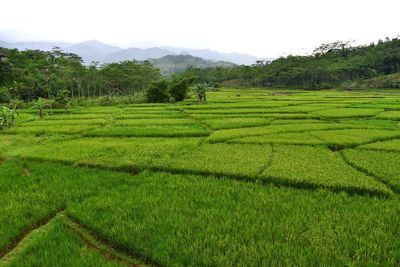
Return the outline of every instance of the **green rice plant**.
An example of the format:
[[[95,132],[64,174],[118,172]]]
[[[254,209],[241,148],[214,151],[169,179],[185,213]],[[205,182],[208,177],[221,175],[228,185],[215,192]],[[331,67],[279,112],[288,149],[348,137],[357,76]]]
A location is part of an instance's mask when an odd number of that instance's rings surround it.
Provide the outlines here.
[[[352,128],[351,124],[347,126],[337,123],[300,123],[299,124],[277,125],[272,125],[264,127],[256,127],[248,128],[232,129],[220,130],[212,133],[208,138],[208,142],[221,142],[236,138],[264,135],[283,133],[296,132],[305,132],[315,130],[325,130],[347,128]]]
[[[208,105],[194,105],[195,98],[176,104],[141,104],[98,107],[74,107],[69,115],[55,110],[54,115],[38,120],[32,110],[22,110],[14,127],[0,133],[0,266],[85,266],[132,265],[128,263],[116,261],[104,254],[113,250],[131,255],[140,255],[162,266],[348,266],[373,266],[378,265],[397,266],[400,260],[398,249],[400,175],[397,166],[400,161],[400,133],[394,113],[390,117],[384,108],[396,113],[399,95],[389,91],[379,92],[302,91],[253,89],[223,89],[219,92],[207,92]],[[96,237],[104,250],[86,243],[82,236]],[[7,253],[14,243],[18,248]],[[17,242],[27,234],[24,242]]]
[[[65,208],[66,203],[75,199],[79,201],[87,197],[95,191],[105,188],[116,186],[116,183],[125,183],[130,176],[123,173],[115,173],[83,168],[75,168],[53,163],[26,162],[19,160],[5,160],[0,166],[0,198],[2,205],[0,205],[0,251],[14,238],[24,229],[43,221],[51,217],[60,210]],[[122,178],[120,180],[110,179],[110,176]]]
[[[53,121],[54,120],[80,120],[99,119],[108,119],[110,116],[106,114],[102,114],[95,113],[91,114],[59,114],[51,116],[51,118],[48,117],[43,119],[44,121],[49,120]]]
[[[55,119],[55,120],[51,118],[52,119],[38,120],[28,121],[20,124],[20,126],[26,127],[29,126],[58,126],[77,125],[102,125],[107,123],[106,119],[101,118],[87,119]]]
[[[232,139],[227,141],[229,143],[258,144],[280,144],[303,145],[325,145],[324,141],[319,139],[312,135],[312,132],[296,132],[292,133],[280,133],[268,135],[254,136],[245,137]]]
[[[247,114],[190,114],[190,117],[200,119],[211,119],[232,118],[259,118],[280,119],[309,119],[318,118],[318,116],[309,114],[297,113],[264,113],[266,114],[258,113],[251,113]]]
[[[113,121],[113,125],[116,126],[144,126],[144,127],[148,126],[161,125],[166,126],[183,125],[187,125],[187,126],[195,124],[195,121],[193,120],[182,118],[148,118],[146,119],[121,119]]]
[[[373,142],[380,140],[390,139],[400,137],[400,133],[397,131],[366,129],[340,129],[336,130],[327,130],[287,133],[282,133],[257,136],[251,136],[233,139],[228,141],[230,143],[246,143],[263,144],[267,143],[274,144],[319,145],[326,145],[333,149],[348,147],[355,147],[362,144]]]
[[[271,147],[267,145],[263,146],[255,145],[229,144],[203,144],[193,149],[187,150],[183,153],[176,154],[172,156],[154,159],[147,168],[178,172],[184,172],[209,175],[232,176],[241,179],[257,178],[259,173],[267,166],[271,155]]]
[[[361,149],[381,150],[394,151],[399,151],[400,153],[400,139],[392,139],[394,140],[381,141],[368,144],[360,146],[358,147]]]
[[[360,119],[344,119],[340,120],[341,123],[346,124],[359,125],[360,127],[367,128],[372,128],[391,129],[395,129],[395,124],[393,121],[389,120],[382,119],[368,118],[364,118]]]
[[[69,114],[69,112],[75,112],[75,111],[80,110],[80,108],[76,108],[72,109],[67,112],[63,109],[53,108],[53,105],[51,109],[51,113],[53,116],[54,114],[61,115],[65,115]],[[30,109],[19,109],[19,113],[22,114],[27,114],[38,115],[38,109],[36,106],[36,110],[31,107]],[[43,115],[46,115],[45,112],[46,109],[50,109],[49,107],[45,106],[44,110],[43,111]],[[37,118],[36,115],[35,117]]]
[[[137,103],[135,104],[128,104],[120,105],[121,108],[147,108],[151,109],[152,108],[157,108],[166,107],[170,104],[162,103]]]
[[[112,117],[118,120],[141,119],[157,119],[180,118],[186,118],[187,116],[180,112],[177,112],[173,113],[162,113],[158,114],[150,113],[141,113],[137,114],[127,113],[126,114],[124,113],[116,115],[115,115]]]
[[[355,147],[362,144],[366,143],[395,138],[400,138],[400,132],[398,131],[387,130],[375,129],[341,129],[339,130],[317,131],[310,132],[310,135],[314,136],[320,140],[324,140],[327,145],[331,147],[337,146],[342,147]]]
[[[377,109],[394,110],[398,110],[400,109],[399,105],[400,103],[398,102],[393,102],[381,103],[377,102],[375,103],[368,103],[354,104],[350,106],[353,108],[365,108],[369,109],[373,108]]]
[[[320,123],[329,122],[327,121],[326,121],[318,119],[303,119],[299,118],[295,119],[286,119],[276,118],[278,119],[274,119],[271,124],[274,125],[292,124],[296,124],[303,123],[307,124],[312,123]]]
[[[83,124],[85,125],[44,125],[38,126],[40,125],[30,126],[18,126],[8,129],[4,132],[8,134],[24,134],[22,135],[28,134],[37,135],[37,136],[49,134],[79,134],[83,132],[88,131],[94,128],[99,127],[99,125],[89,125]]]
[[[205,109],[191,110],[187,110],[185,111],[189,114],[216,114],[220,115],[229,114],[258,114],[275,113],[279,113],[279,111],[281,111],[276,108],[228,108],[226,109]],[[282,111],[285,112],[287,111]]]
[[[183,153],[196,149],[200,143],[202,139],[198,138],[104,138],[100,137],[98,138],[84,138],[58,141],[51,143],[33,146],[16,155],[33,159],[52,161],[61,161],[79,165],[99,166],[105,168],[131,170],[135,170],[149,166],[156,160],[160,166],[164,160],[168,166],[170,159],[174,159]]]
[[[283,102],[273,101],[265,101],[261,102],[256,102],[226,103],[220,104],[222,103],[210,103],[206,105],[197,105],[199,104],[186,106],[182,107],[186,110],[211,110],[218,109],[216,110],[223,109],[233,108],[235,109],[240,108],[245,109],[249,109],[259,108],[263,109],[268,108],[272,108],[284,106],[286,106],[290,103]]]
[[[261,174],[269,179],[280,181],[283,183],[303,185],[307,187],[319,186],[329,188],[335,190],[340,190],[344,188],[349,191],[370,193],[371,194],[383,194],[390,195],[391,191],[383,184],[371,177],[359,172],[347,164],[342,158],[325,147],[297,146],[275,145],[271,165]]]
[[[40,160],[61,161],[80,165],[99,166],[105,168],[128,170],[152,169],[179,172],[200,173],[209,174],[228,175],[246,178],[256,177],[267,164],[272,147],[255,145],[202,144],[200,139],[194,138],[188,138],[176,140],[168,138],[126,138],[122,139],[102,138],[87,138],[70,140],[54,143],[42,144],[20,154],[21,156]]]
[[[56,140],[65,139],[64,137],[54,136],[40,136],[28,135],[6,134],[0,134],[0,163],[2,158],[9,157],[19,153],[21,151],[30,150],[32,146],[42,145],[56,141]]]
[[[111,126],[89,130],[84,133],[84,136],[95,137],[196,137],[207,136],[209,135],[209,131],[201,126],[194,124],[188,125],[146,125],[128,126],[124,127],[120,126]]]
[[[376,117],[378,118],[394,120],[400,120],[400,111],[386,111],[381,113]],[[398,108],[400,108],[400,102],[398,105]]]
[[[313,113],[322,117],[337,118],[346,118],[353,117],[351,118],[358,117],[373,117],[384,111],[383,109],[372,109],[352,108],[339,108],[335,109],[330,109],[318,111],[313,112]]]
[[[117,114],[122,112],[121,108],[116,106],[103,106],[99,107],[88,107],[80,109],[74,110],[74,113],[77,114],[105,114],[112,115]]]
[[[168,111],[167,107],[166,105],[158,106],[143,106],[133,105],[135,106],[129,105],[121,105],[123,106],[119,106],[122,110],[124,112],[140,112],[145,111],[143,112],[160,111]]]
[[[171,110],[163,109],[161,110],[124,110],[124,114],[134,114],[132,115],[139,114],[144,114],[142,115],[150,114],[159,115],[157,114],[173,115],[180,112],[179,110]]]
[[[121,266],[126,265],[117,262],[111,258],[109,259],[103,256],[100,251],[95,250],[91,244],[86,244],[79,234],[66,227],[64,220],[59,216],[57,216],[46,225],[32,231],[22,242],[18,247],[4,258],[0,260],[0,266],[6,267],[11,266],[59,266],[61,263],[65,266]],[[136,264],[140,264],[141,262],[136,261]]]
[[[304,104],[306,105],[296,105],[284,107],[276,108],[275,107],[274,112],[279,113],[304,113],[322,110],[327,109],[330,107],[323,104],[313,105]]]
[[[400,193],[400,170],[398,167],[400,160],[400,153],[396,152],[388,151],[382,151],[359,149],[354,149],[352,150],[343,150],[342,153],[343,157],[352,165],[357,168],[369,174],[374,176],[385,183],[395,191]]]
[[[209,119],[202,121],[207,125],[212,129],[215,130],[223,129],[238,128],[257,126],[267,125],[271,123],[271,119],[261,118],[243,118],[240,117],[236,118],[225,118]]]
[[[112,188],[108,192],[85,199],[81,203],[73,202],[68,208],[68,213],[117,247],[132,253],[139,251],[163,266],[284,266],[288,265],[307,266],[379,265],[383,264],[392,265],[400,259],[397,250],[399,245],[398,232],[400,206],[397,198],[387,200],[343,194],[335,194],[322,190],[316,192],[286,188],[280,188],[207,177],[145,172],[134,178],[130,184]]]

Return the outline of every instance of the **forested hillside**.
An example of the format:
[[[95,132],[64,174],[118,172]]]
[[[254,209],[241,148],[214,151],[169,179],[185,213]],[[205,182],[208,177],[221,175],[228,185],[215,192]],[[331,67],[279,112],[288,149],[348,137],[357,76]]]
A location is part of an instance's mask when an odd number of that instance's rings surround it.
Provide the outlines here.
[[[190,55],[168,55],[161,58],[150,60],[156,67],[160,69],[160,70],[163,75],[170,75],[184,71],[191,68],[202,69],[216,67],[227,67],[227,68],[235,66],[235,64],[229,62],[223,61],[212,61],[203,59],[198,57],[194,57]]]
[[[354,86],[354,81],[358,85],[360,81],[379,77],[400,71],[400,39],[396,38],[392,39],[387,38],[385,41],[380,40],[375,44],[354,47],[347,43],[339,41],[331,44],[324,44],[317,48],[312,55],[306,56],[289,56],[280,58],[271,62],[267,61],[258,61],[254,66],[240,66],[233,68],[211,68],[202,70],[198,69],[189,70],[186,74],[195,76],[198,81],[217,82],[223,82],[227,85],[231,85],[239,87],[264,87],[268,86],[279,87],[290,87],[312,89],[317,88],[330,88],[340,86],[346,86],[351,81],[350,85]],[[400,82],[396,75],[393,80],[389,82],[382,83],[382,87],[400,87]]]
[[[51,51],[30,50],[20,51],[16,49],[10,49],[0,48],[1,61],[0,62],[0,87],[3,99],[7,95],[27,101],[42,97],[51,98],[65,92],[72,97],[89,97],[105,95],[131,95],[136,92],[144,91],[149,85],[151,81],[160,79],[160,72],[149,61],[125,61],[118,63],[113,63],[102,65],[93,64],[89,66],[83,65],[82,59],[75,54],[63,52],[61,49],[56,48]]]

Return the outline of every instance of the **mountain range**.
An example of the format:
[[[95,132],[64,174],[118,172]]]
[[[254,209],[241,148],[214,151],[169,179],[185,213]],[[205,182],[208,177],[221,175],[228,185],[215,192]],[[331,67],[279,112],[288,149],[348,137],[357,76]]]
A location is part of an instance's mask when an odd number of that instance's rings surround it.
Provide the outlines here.
[[[223,67],[232,67],[236,65],[236,64],[230,62],[224,61],[215,61],[207,60],[189,55],[179,55],[167,55],[163,57],[149,60],[153,63],[153,65],[160,69],[162,75],[169,75],[180,72],[184,71],[190,68],[200,68]]]
[[[255,61],[262,58],[240,53],[224,53],[208,49],[189,49],[174,47],[163,47],[137,48],[133,47],[125,49],[100,42],[96,40],[91,40],[80,43],[52,42],[8,42],[0,41],[0,47],[11,48],[16,48],[20,50],[31,49],[38,49],[48,51],[52,49],[52,47],[57,46],[61,48],[65,51],[77,54],[84,60],[85,64],[89,64],[93,61],[98,61],[100,64],[117,62],[125,60],[143,60],[158,59],[167,56],[187,55],[209,61],[218,62],[228,62],[240,65],[250,65],[255,63]],[[172,58],[166,58],[170,60]]]

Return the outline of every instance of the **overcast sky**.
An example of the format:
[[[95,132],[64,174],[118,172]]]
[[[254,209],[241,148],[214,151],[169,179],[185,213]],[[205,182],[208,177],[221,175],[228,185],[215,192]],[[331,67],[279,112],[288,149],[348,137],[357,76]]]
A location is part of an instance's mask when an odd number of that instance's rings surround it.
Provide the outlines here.
[[[0,19],[0,40],[13,41],[34,41],[53,40],[77,42],[93,39],[124,47],[131,45],[141,46],[166,45],[193,48],[208,48],[225,52],[241,52],[259,56],[274,57],[290,53],[301,54],[312,50],[320,44],[337,40],[356,40],[361,43],[365,43],[389,36],[394,38],[400,34],[400,0],[239,0],[130,0],[95,0],[1,0]]]

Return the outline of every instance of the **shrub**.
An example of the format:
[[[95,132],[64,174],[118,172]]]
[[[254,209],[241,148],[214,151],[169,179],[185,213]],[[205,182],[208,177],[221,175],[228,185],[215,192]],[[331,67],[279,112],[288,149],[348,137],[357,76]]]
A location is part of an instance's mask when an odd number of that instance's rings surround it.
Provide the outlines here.
[[[154,102],[158,103],[167,102],[169,98],[168,93],[168,83],[165,79],[160,81],[155,81],[151,83],[146,93],[146,98],[147,102]]]
[[[182,101],[186,98],[189,86],[194,82],[194,78],[189,78],[185,77],[183,78],[174,78],[174,79],[169,86],[169,91],[171,98],[175,101]]]

